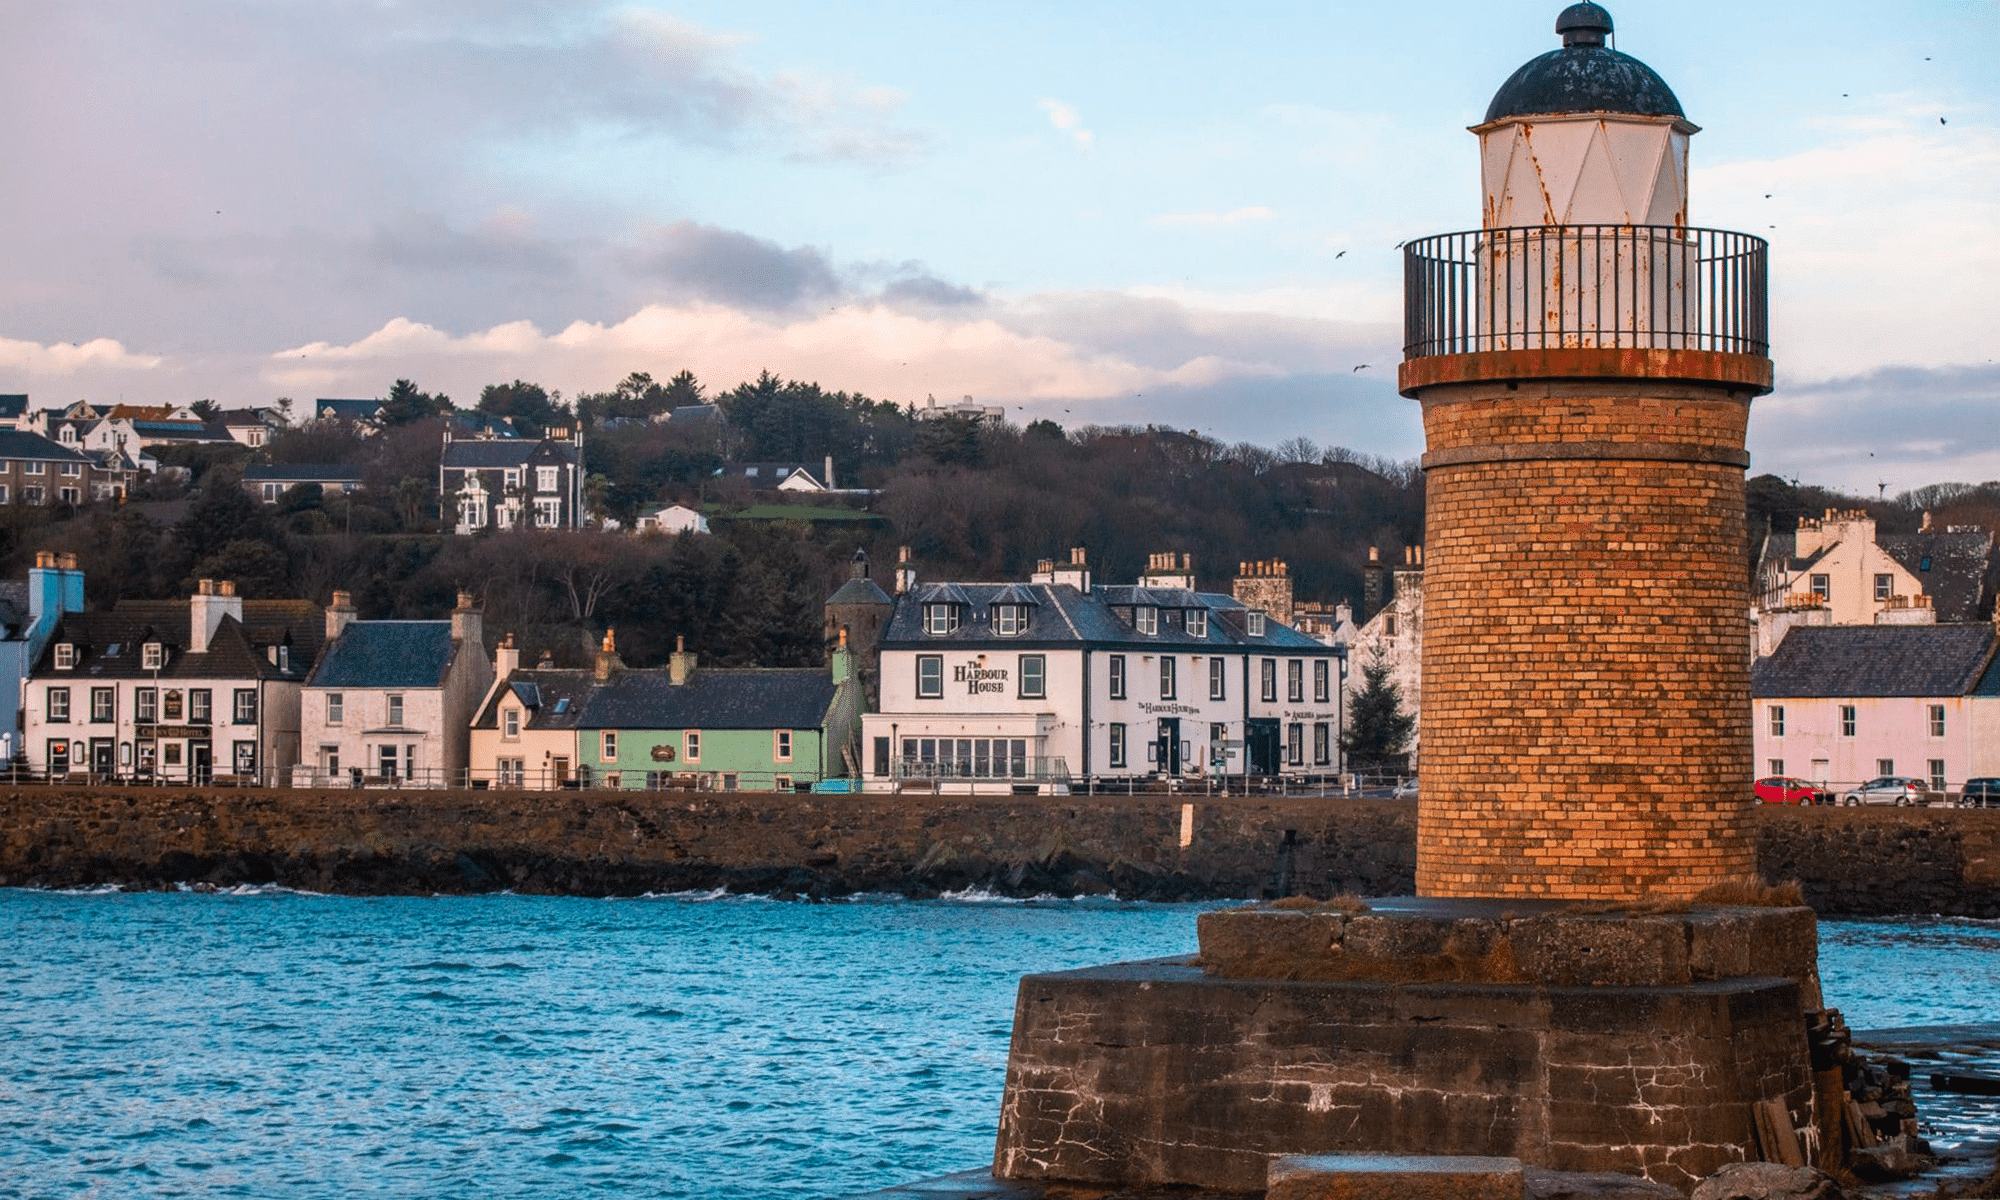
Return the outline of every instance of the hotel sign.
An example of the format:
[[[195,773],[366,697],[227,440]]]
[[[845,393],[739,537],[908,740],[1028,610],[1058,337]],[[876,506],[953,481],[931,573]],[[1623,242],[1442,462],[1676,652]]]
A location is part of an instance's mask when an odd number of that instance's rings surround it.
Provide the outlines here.
[[[136,726],[135,735],[138,740],[185,739],[208,740],[211,736],[211,728],[207,726],[167,725],[150,725],[143,724]]]

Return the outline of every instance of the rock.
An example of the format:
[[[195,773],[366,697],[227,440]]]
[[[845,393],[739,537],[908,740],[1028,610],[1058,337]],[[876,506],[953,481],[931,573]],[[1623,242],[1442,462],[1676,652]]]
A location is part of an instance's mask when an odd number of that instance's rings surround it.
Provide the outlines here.
[[[1884,1181],[1906,1179],[1918,1173],[1927,1165],[1928,1157],[1908,1135],[1898,1135],[1882,1142],[1876,1146],[1855,1150],[1852,1162],[1855,1172],[1863,1178],[1873,1181]]]
[[[1812,1167],[1795,1168],[1773,1163],[1746,1163],[1730,1163],[1698,1184],[1689,1200],[1843,1200],[1846,1194],[1832,1177]]]

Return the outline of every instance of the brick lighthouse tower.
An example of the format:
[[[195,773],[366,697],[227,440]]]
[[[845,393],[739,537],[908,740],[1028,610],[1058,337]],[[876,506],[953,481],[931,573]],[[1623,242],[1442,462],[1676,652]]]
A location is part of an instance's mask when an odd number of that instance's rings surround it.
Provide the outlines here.
[[[1423,238],[1406,244],[1406,351],[1399,387],[1421,403],[1427,441],[1427,599],[1417,888],[1421,896],[1619,899],[1693,894],[1716,881],[1752,875],[1748,591],[1744,552],[1745,427],[1751,399],[1772,389],[1766,317],[1766,243],[1748,235],[1692,227],[1688,220],[1688,122],[1674,93],[1650,67],[1610,47],[1611,17],[1599,4],[1576,3],[1557,18],[1562,46],[1523,65],[1500,89],[1479,126],[1484,201],[1481,229]]]

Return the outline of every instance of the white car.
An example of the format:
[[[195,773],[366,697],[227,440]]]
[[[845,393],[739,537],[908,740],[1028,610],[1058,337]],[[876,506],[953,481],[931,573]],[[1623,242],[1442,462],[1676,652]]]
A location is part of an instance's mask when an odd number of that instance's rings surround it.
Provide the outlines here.
[[[1418,797],[1419,791],[1418,779],[1414,776],[1398,784],[1392,791],[1392,798],[1405,799],[1413,799]]]
[[[1910,777],[1885,776],[1873,779],[1843,794],[1842,803],[1846,805],[1886,805],[1905,806],[1920,805],[1925,802],[1926,785],[1921,781]]]

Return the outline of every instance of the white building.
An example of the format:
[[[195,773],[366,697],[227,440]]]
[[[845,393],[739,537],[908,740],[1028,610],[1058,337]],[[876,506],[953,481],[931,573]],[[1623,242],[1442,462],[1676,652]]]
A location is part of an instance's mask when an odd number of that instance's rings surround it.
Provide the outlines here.
[[[694,508],[679,504],[673,504],[640,514],[635,523],[635,531],[640,532],[657,532],[669,534],[686,533],[710,533],[710,528],[705,516]]]
[[[199,783],[225,776],[244,783],[283,779],[299,755],[300,689],[323,644],[323,616],[319,605],[297,600],[244,601],[230,582],[202,580],[195,596],[185,601],[123,601],[110,612],[65,613],[23,688],[24,749],[31,769],[56,776],[86,771],[93,776]]]
[[[336,591],[325,615],[327,647],[306,683],[301,704],[302,760],[294,772],[295,783],[311,786],[372,782],[437,787],[461,784],[467,764],[470,723],[494,676],[482,642],[481,616],[463,592],[449,620],[358,621],[349,593]]]
[[[1421,547],[1406,547],[1403,564],[1389,572],[1390,592],[1386,602],[1356,630],[1350,648],[1350,666],[1346,699],[1351,708],[1353,694],[1365,686],[1365,670],[1370,664],[1379,661],[1388,668],[1388,680],[1398,688],[1402,711],[1414,718],[1420,714],[1422,697],[1423,567]],[[1417,727],[1413,727],[1407,748],[1412,766],[1417,762],[1419,747]],[[1370,570],[1377,569],[1378,548],[1370,547]]]
[[[1962,623],[1978,619],[1990,601],[1985,588],[1995,540],[1990,532],[1976,526],[1933,527],[1927,512],[1918,533],[1879,534],[1875,520],[1864,511],[1827,511],[1821,519],[1801,519],[1795,533],[1769,534],[1761,551],[1756,581],[1760,653],[1769,654],[1791,625],[1836,625]]]
[[[898,567],[895,606],[879,640],[880,710],[863,718],[864,769],[870,781],[939,780],[939,786],[1080,783],[1086,778],[1153,779],[1252,775],[1330,775],[1338,771],[1343,655],[1230,596],[1196,591],[1192,574],[1149,573],[1144,585],[1093,587],[1081,549],[1062,568],[1045,561],[1027,584],[953,583],[918,585],[908,564]]]
[[[1756,767],[1760,775],[1792,775],[1839,790],[1883,774],[1927,778],[1935,790],[1960,787],[1967,777],[2000,774],[2000,668],[1994,662],[2000,639],[1989,623],[1955,625],[1802,627],[1790,629],[1774,653],[1756,661],[1752,675]]]

